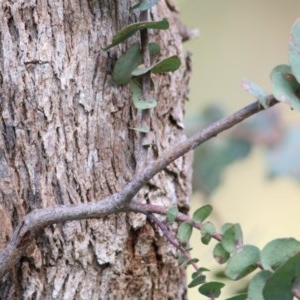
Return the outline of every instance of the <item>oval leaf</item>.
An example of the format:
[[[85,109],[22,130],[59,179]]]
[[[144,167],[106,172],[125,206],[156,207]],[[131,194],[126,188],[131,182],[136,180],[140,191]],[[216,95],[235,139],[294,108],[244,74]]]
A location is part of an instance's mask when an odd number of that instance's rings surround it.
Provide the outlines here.
[[[181,223],[178,229],[178,233],[177,236],[180,242],[183,243],[187,243],[189,240],[191,236],[193,227],[187,222],[182,222],[184,223]]]
[[[145,29],[168,29],[169,27],[169,23],[168,21],[165,17],[163,20],[159,21],[153,21],[139,22],[131,24],[121,29],[113,38],[112,43],[104,48],[102,49],[106,51],[111,48],[124,41],[130,37],[135,33],[140,30]]]
[[[229,260],[230,255],[223,247],[221,243],[217,243],[214,248],[213,253],[213,255],[216,261],[220,264],[222,264]]]
[[[260,251],[257,247],[250,245],[244,245],[243,247],[234,252],[228,261],[225,270],[225,274],[229,279],[233,280],[237,280],[243,277],[244,277],[256,269],[257,267],[256,263],[259,261],[260,255]]]
[[[212,237],[212,235],[216,230],[214,224],[208,221],[209,222],[204,223],[201,229],[201,240],[203,244],[207,245],[210,241]]]
[[[223,233],[223,237],[221,242],[223,247],[226,251],[230,253],[239,248],[243,243],[243,236],[241,228],[239,224],[235,224],[231,226]]]
[[[206,276],[204,275],[199,275],[196,277],[189,283],[188,288],[191,288],[201,284],[205,282],[206,278]]]
[[[140,53],[140,47],[139,43],[134,43],[132,47],[127,50],[125,54],[121,55],[119,59],[118,59],[114,68],[113,75],[114,80],[117,84],[122,85],[127,84],[129,81],[131,77],[131,72],[139,66],[142,62],[142,57]]]
[[[296,253],[300,252],[300,242],[292,238],[280,238],[282,239],[277,239],[270,242],[265,246],[261,252],[261,262],[264,269],[267,270],[274,271],[284,263],[291,257],[295,255]]]
[[[300,252],[287,261],[272,274],[268,279],[263,289],[263,293],[264,299],[280,300],[284,299],[285,300],[293,300],[294,296],[292,291],[294,288],[298,289],[300,274]]]
[[[300,86],[295,77],[292,73],[291,67],[287,65],[278,65],[271,71],[272,90],[274,97],[279,101],[284,102],[290,105],[294,109],[300,111],[300,100],[299,96]]]
[[[172,208],[168,209],[167,215],[167,219],[168,223],[173,223],[175,221],[178,214],[178,212],[179,212],[177,207],[170,207]]]
[[[217,298],[219,297],[221,293],[221,289],[225,286],[225,284],[220,282],[208,282],[210,283],[205,283],[201,286],[199,287],[198,291],[202,294],[208,297],[213,298]]]
[[[213,209],[211,205],[204,205],[195,211],[192,218],[194,222],[203,222],[211,213]]]
[[[265,300],[265,298],[263,296],[263,289],[267,280],[270,276],[272,273],[268,271],[262,271],[255,275],[251,280],[248,287],[248,296],[249,300]]]
[[[269,106],[269,98],[266,92],[259,86],[252,81],[248,79],[243,79],[242,81],[242,85],[245,90],[256,98],[265,109]]]

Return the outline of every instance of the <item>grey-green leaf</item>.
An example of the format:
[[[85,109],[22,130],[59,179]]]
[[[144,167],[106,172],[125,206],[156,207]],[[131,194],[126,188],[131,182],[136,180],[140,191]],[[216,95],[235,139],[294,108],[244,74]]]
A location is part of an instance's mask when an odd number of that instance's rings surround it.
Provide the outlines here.
[[[267,270],[274,271],[284,263],[291,257],[295,255],[296,253],[300,252],[300,242],[292,238],[280,238],[270,242],[265,246],[261,252],[261,262],[264,269]]]
[[[201,240],[203,244],[207,245],[210,241],[212,237],[212,235],[216,230],[214,224],[209,221],[207,221],[202,225],[201,232]]]
[[[259,261],[260,255],[260,251],[257,247],[250,245],[245,245],[232,254],[227,263],[225,271],[225,275],[230,279],[233,280],[237,280],[247,275],[253,271],[257,268],[257,262]]]
[[[263,289],[263,293],[264,299],[280,300],[284,299],[285,300],[293,300],[294,298],[293,292],[292,290],[296,288],[299,292],[300,267],[300,252],[291,258],[275,271],[267,280]]]
[[[198,291],[202,294],[208,297],[218,298],[219,297],[221,293],[221,289],[225,286],[225,284],[220,282],[207,282],[209,283],[205,283],[199,287]]]
[[[142,57],[139,43],[134,43],[126,52],[126,53],[120,56],[115,65],[113,72],[113,76],[114,80],[118,85],[122,85],[127,84],[130,80],[132,76],[131,74],[133,70],[135,70],[138,66],[142,64]],[[160,50],[160,46],[156,43],[149,43],[149,50],[150,56],[153,56],[159,54]]]
[[[135,43],[127,50],[125,54],[121,55],[119,59],[118,59],[114,68],[113,75],[114,80],[117,84],[122,85],[127,84],[132,76],[131,72],[139,66],[142,62],[142,58],[140,52],[140,47],[139,43]]]
[[[191,236],[193,228],[188,222],[185,222],[181,223],[178,229],[178,233],[177,236],[180,242],[183,243],[187,243],[189,240]]]
[[[140,76],[150,71],[155,74],[159,73],[168,72],[172,72],[176,70],[180,67],[181,62],[179,57],[175,55],[164,59],[153,65],[149,67],[143,68],[139,68],[135,69],[132,73],[133,76]]]
[[[263,296],[263,289],[267,280],[270,276],[272,273],[268,271],[261,271],[252,278],[249,284],[248,289],[248,296],[249,300],[265,300]]]
[[[223,263],[227,262],[230,256],[230,252],[229,254],[224,248],[221,243],[217,243],[214,248],[213,253],[213,255],[215,259],[219,264],[223,264]]]
[[[194,222],[203,222],[211,213],[213,209],[211,205],[204,205],[195,211],[192,218]]]
[[[189,282],[188,288],[191,288],[201,284],[205,282],[206,276],[204,275],[198,275],[194,278],[193,279],[190,283]]]
[[[223,233],[223,237],[221,242],[223,247],[226,251],[230,253],[234,251],[236,249],[240,247],[243,243],[243,237],[242,230],[239,224],[235,224],[231,226]]]
[[[129,129],[131,129],[139,132],[146,133],[150,132],[150,128],[148,126],[144,125],[143,125],[139,127],[134,127]]]
[[[140,22],[131,24],[121,29],[113,38],[112,43],[104,48],[102,49],[106,51],[111,48],[124,41],[130,37],[135,33],[140,30],[145,29],[168,29],[169,27],[169,23],[168,21],[165,17],[164,19],[160,21],[156,21]]]
[[[158,3],[158,0],[144,0],[134,5],[131,9],[139,9],[140,11],[144,11],[150,8]]]
[[[177,207],[172,207],[168,209],[167,215],[167,219],[168,223],[173,223],[175,221],[178,214],[178,212],[179,212]]]
[[[298,18],[295,22],[292,28],[289,43],[289,59],[293,73],[299,83],[300,83],[300,19]]]
[[[292,73],[291,67],[287,65],[277,65],[272,71],[270,76],[272,83],[272,91],[275,98],[279,101],[284,102],[290,105],[294,109],[300,111],[300,100],[299,96],[300,86],[295,77]]]
[[[243,79],[242,81],[242,85],[245,90],[256,98],[265,109],[269,106],[269,99],[268,95],[262,88],[252,81],[248,79]]]

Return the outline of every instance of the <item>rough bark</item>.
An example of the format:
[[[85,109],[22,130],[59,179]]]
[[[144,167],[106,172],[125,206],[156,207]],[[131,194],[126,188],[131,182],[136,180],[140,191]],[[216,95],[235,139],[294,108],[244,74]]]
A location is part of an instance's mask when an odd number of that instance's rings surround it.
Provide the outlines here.
[[[22,220],[25,214],[35,209],[73,203],[88,202],[101,199],[121,190],[132,177],[139,166],[140,135],[129,128],[139,126],[140,116],[132,104],[128,87],[119,87],[113,81],[111,73],[116,58],[134,41],[139,39],[138,35],[107,52],[100,50],[110,42],[114,33],[137,19],[137,14],[130,13],[130,6],[137,1],[110,0],[92,1],[66,0],[51,1],[41,0],[21,1],[1,1],[0,14],[0,85],[1,89],[0,124],[0,250],[8,243],[14,229]],[[184,270],[177,267],[175,249],[138,214],[118,214],[99,219],[69,222],[48,227],[36,238],[22,258],[0,282],[0,299],[184,299],[186,295]],[[151,130],[155,143],[148,151],[147,161],[156,158],[166,148],[185,138],[181,126],[189,71],[183,58],[182,68],[174,73],[155,76],[155,96],[160,103],[151,115]],[[177,204],[183,209],[187,209],[190,190],[190,159],[182,157],[152,179],[136,197],[140,202],[166,205]],[[150,40],[159,42],[162,49],[162,56],[177,54],[182,55],[180,28],[177,13],[168,1],[159,1],[159,5],[151,10],[151,18],[155,20],[167,17],[171,25],[170,30],[157,32],[151,31]]]

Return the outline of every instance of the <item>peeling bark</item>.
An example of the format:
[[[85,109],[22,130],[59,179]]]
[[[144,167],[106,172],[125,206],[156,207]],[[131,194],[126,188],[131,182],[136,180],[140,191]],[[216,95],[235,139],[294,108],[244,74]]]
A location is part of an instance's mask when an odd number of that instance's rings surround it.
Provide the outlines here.
[[[138,40],[138,35],[107,52],[100,50],[110,42],[114,33],[138,18],[130,12],[130,7],[135,1],[97,1],[61,0],[55,1],[35,0],[27,1],[18,0],[14,1],[2,1],[0,11],[0,87],[1,92],[0,121],[0,216],[1,220],[0,237],[0,250],[7,244],[15,227],[22,222],[25,214],[35,209],[56,206],[62,204],[83,203],[101,199],[121,190],[134,174],[139,162],[140,135],[128,128],[139,126],[140,116],[132,104],[128,87],[119,87],[112,80],[112,68],[116,60],[132,42]],[[176,250],[138,214],[120,214],[98,219],[69,222],[48,227],[37,237],[22,258],[0,282],[0,299],[185,299],[184,270],[176,266]],[[151,17],[155,20],[168,17],[171,27],[169,31],[150,31],[150,40],[159,42],[164,56],[177,54],[182,57],[183,64],[179,71],[155,77],[155,95],[160,104],[152,113],[151,127],[155,144],[148,152],[148,160],[155,158],[167,147],[185,139],[181,126],[190,70],[185,65],[182,51],[177,12],[164,1],[160,1],[159,5],[151,10]],[[188,199],[190,192],[190,159],[185,155],[154,177],[136,197],[140,202],[166,205],[177,204],[185,211],[188,207]]]

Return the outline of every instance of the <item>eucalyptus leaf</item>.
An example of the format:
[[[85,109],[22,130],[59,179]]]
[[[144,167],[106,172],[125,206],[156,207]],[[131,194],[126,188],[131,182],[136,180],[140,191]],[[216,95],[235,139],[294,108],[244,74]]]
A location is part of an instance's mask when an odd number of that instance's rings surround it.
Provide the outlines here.
[[[136,69],[131,73],[133,77],[134,76],[140,76],[145,74],[148,72],[154,73],[154,74],[166,72],[172,72],[176,70],[180,67],[181,62],[179,57],[175,55],[164,59],[153,65],[149,67],[141,67]]]
[[[173,223],[175,221],[178,214],[178,212],[179,212],[177,207],[172,207],[168,209],[167,215],[167,219],[168,223]]]
[[[131,129],[139,132],[146,133],[150,132],[150,128],[148,126],[144,125],[143,126],[130,128]]]
[[[261,254],[261,262],[264,269],[267,270],[274,271],[284,263],[291,257],[293,257],[296,253],[300,252],[300,242],[292,238],[280,238],[270,242],[262,249]]]
[[[194,222],[203,222],[211,213],[213,209],[212,206],[208,204],[201,207],[195,211],[192,218]]]
[[[237,280],[244,277],[253,271],[257,268],[257,262],[259,261],[260,255],[260,251],[256,246],[250,245],[244,245],[244,246],[237,250],[233,253],[232,254],[227,263],[225,270],[225,274],[229,279],[233,280]]]
[[[169,28],[169,23],[168,21],[165,17],[163,20],[159,21],[153,21],[139,22],[131,24],[123,28],[116,34],[114,36],[111,44],[102,49],[106,51],[110,49],[111,48],[124,41],[140,30],[147,29],[162,29],[164,30]]]
[[[158,0],[144,0],[134,5],[131,9],[139,9],[140,11],[144,11],[150,8],[158,3]]]
[[[270,76],[272,83],[272,91],[275,98],[279,101],[284,102],[290,105],[294,109],[300,111],[300,100],[299,96],[300,86],[292,72],[291,66],[286,65],[277,65],[272,71]]]
[[[294,296],[292,291],[294,288],[299,286],[300,272],[300,252],[292,257],[276,270],[267,280],[263,289],[263,295],[264,299],[280,300],[284,299],[285,300],[293,300]]]
[[[221,289],[225,286],[225,284],[220,282],[207,282],[209,283],[205,283],[199,287],[198,292],[206,296],[214,299],[219,297],[221,293]]]
[[[213,255],[215,259],[219,264],[223,264],[223,263],[227,262],[230,256],[230,253],[225,250],[221,243],[217,243],[214,248],[213,251]]]
[[[269,106],[269,99],[268,95],[262,88],[252,81],[248,79],[243,79],[242,81],[242,85],[245,90],[256,98],[265,109]]]
[[[203,244],[207,245],[210,241],[212,237],[212,235],[216,230],[214,224],[209,221],[203,224],[201,230],[201,240]]]
[[[226,251],[230,253],[232,252],[236,249],[240,247],[243,243],[243,237],[242,230],[239,224],[235,224],[231,226],[223,233],[223,237],[221,243],[223,247]]]
[[[181,223],[178,229],[178,235],[177,233],[178,240],[182,243],[187,243],[189,240],[191,236],[193,228],[188,222],[185,222]]]
[[[135,70],[138,66],[142,64],[142,56],[139,43],[134,43],[126,52],[126,53],[120,56],[117,61],[114,67],[113,74],[114,81],[119,85],[123,85],[128,83],[130,80],[132,76],[131,74],[133,70]],[[156,43],[149,43],[148,48],[149,48],[149,52],[151,57],[156,55],[159,54],[160,50],[160,46]]]
[[[192,281],[188,284],[188,288],[191,288],[199,285],[205,282],[206,278],[206,276],[204,275],[196,275],[198,276],[194,277]]]
[[[249,300],[265,300],[265,298],[263,296],[263,289],[267,280],[270,276],[272,273],[268,271],[261,271],[252,278],[249,284],[248,289],[248,296]]]

